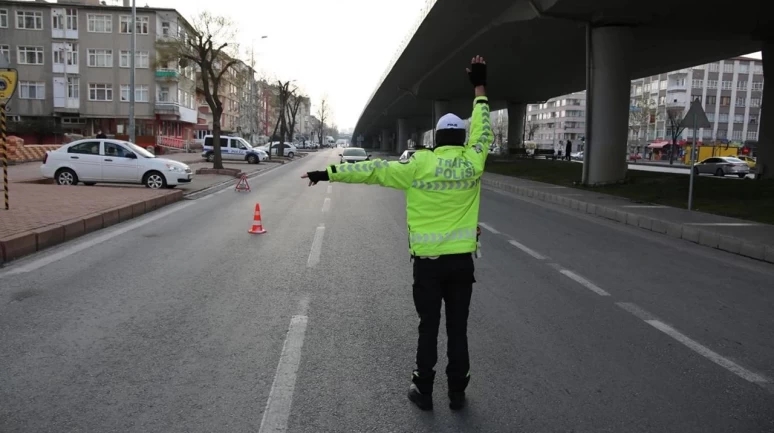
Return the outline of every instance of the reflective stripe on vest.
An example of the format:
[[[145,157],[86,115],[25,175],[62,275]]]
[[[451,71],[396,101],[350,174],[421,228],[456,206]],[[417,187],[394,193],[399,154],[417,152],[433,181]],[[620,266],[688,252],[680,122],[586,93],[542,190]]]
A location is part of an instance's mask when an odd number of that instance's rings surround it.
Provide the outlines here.
[[[410,233],[410,242],[413,244],[427,244],[440,245],[446,242],[461,240],[476,240],[477,234],[476,227],[472,228],[460,229],[447,233]]]
[[[423,190],[433,191],[456,190],[461,190],[474,188],[479,184],[480,180],[447,181],[435,181],[427,182],[419,180],[414,180],[411,187]]]

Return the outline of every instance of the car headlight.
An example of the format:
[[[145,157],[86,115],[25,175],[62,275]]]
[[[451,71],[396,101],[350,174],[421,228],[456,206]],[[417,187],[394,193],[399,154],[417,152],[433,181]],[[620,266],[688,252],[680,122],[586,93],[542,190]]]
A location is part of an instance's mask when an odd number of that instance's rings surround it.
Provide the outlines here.
[[[166,166],[167,170],[175,172],[185,172],[185,169],[182,168],[178,166],[171,164],[166,164]]]

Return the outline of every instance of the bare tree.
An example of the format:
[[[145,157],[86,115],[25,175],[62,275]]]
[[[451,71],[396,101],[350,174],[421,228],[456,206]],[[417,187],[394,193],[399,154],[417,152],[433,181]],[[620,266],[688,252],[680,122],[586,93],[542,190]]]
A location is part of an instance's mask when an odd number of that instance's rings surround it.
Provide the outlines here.
[[[318,107],[317,113],[319,133],[319,143],[321,148],[323,144],[323,138],[325,135],[326,129],[325,131],[326,126],[325,122],[329,119],[330,114],[330,110],[327,99],[327,96],[324,96],[321,101]]]
[[[160,39],[157,43],[157,61],[165,65],[174,62],[184,67],[192,63],[198,66],[202,91],[213,117],[213,146],[214,162],[213,167],[217,169],[223,168],[220,145],[221,125],[221,117],[223,113],[223,105],[220,95],[226,74],[234,69],[239,61],[234,57],[237,53],[236,46],[229,46],[230,42],[235,39],[236,31],[235,25],[227,18],[213,15],[205,10],[192,23],[192,28],[179,32],[178,36]]]
[[[670,135],[672,142],[670,146],[669,157],[669,163],[673,165],[675,153],[677,145],[677,140],[681,135],[684,129],[681,125],[683,118],[684,107],[680,106],[673,107],[668,107],[666,111],[667,115],[667,133]]]
[[[527,121],[526,126],[527,136],[529,140],[533,140],[534,136],[534,135],[539,128],[540,128],[540,124],[531,121]]]
[[[277,110],[278,116],[272,136],[272,141],[275,136],[278,128],[280,132],[279,137],[279,142],[277,146],[277,156],[284,156],[284,145],[288,131],[288,118],[287,113],[288,107],[291,97],[295,91],[295,88],[291,88],[291,81],[281,82],[283,81],[277,81]],[[270,146],[270,154],[271,152],[271,144]]]
[[[507,137],[508,127],[508,119],[507,115],[504,115],[503,110],[498,110],[496,114],[491,115],[492,119],[492,128],[495,138],[495,142],[498,146],[502,148],[504,141],[505,137]]]
[[[654,100],[644,96],[636,102],[630,109],[629,116],[629,129],[636,138],[636,144],[638,153],[641,148],[644,158],[644,145],[643,140],[647,140],[647,133],[649,126],[655,122],[657,107]]]
[[[295,89],[294,92],[289,95],[289,99],[286,108],[286,114],[288,121],[288,141],[292,142],[294,137],[295,129],[297,121],[297,114],[300,106],[306,97],[297,95]]]

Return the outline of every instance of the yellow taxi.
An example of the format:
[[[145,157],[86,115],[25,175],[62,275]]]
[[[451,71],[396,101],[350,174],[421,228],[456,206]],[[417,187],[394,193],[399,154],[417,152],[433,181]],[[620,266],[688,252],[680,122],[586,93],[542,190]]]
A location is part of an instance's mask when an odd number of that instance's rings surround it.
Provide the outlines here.
[[[749,169],[754,169],[756,165],[756,159],[749,156],[743,155],[738,155],[735,157],[745,162],[751,168]]]

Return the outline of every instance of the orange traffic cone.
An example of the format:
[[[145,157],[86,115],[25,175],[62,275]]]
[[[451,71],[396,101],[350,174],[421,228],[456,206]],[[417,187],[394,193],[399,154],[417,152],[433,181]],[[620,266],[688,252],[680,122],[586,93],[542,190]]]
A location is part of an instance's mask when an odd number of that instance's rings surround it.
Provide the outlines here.
[[[260,207],[259,203],[256,203],[254,214],[254,223],[247,233],[256,234],[263,234],[267,232],[262,225],[260,211]]]

